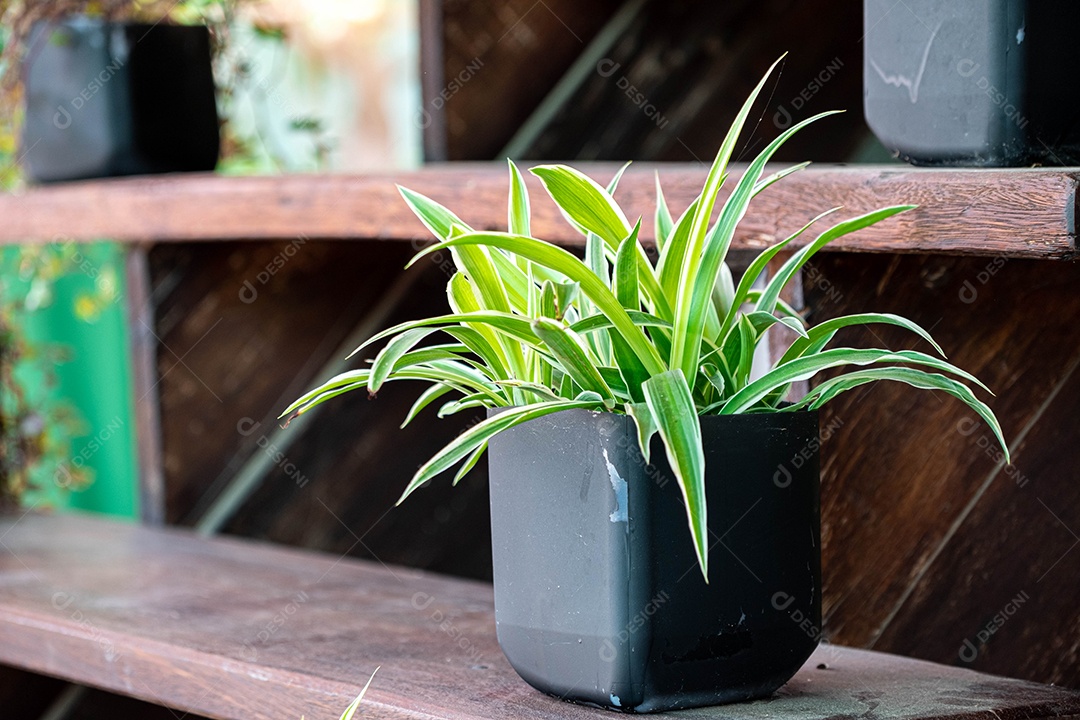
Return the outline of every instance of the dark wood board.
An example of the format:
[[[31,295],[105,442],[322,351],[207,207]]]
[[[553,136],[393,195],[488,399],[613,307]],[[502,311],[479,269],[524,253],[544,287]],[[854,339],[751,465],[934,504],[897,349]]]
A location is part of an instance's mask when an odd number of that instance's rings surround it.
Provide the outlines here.
[[[153,390],[160,396],[167,517],[170,522],[189,521],[201,510],[200,499],[216,480],[230,476],[249,455],[268,450],[258,445],[287,403],[308,389],[314,373],[337,352],[342,341],[397,276],[409,255],[407,247],[384,244],[347,245],[313,242],[248,244],[224,243],[194,246],[160,245],[150,254],[155,290],[158,385]],[[299,474],[311,477],[306,467]]]
[[[803,278],[813,322],[856,312],[881,311],[903,314],[930,329],[954,363],[978,376],[998,394],[993,398],[981,393],[997,414],[1014,452],[1014,466],[1001,467],[990,432],[958,400],[884,382],[838,397],[823,413],[823,548],[825,625],[830,639],[840,642],[1080,688],[1080,633],[1075,609],[1080,601],[1078,550],[1065,555],[1080,527],[1080,496],[1077,492],[1076,450],[1080,435],[1075,409],[1080,392],[1076,377],[1080,340],[1074,319],[1080,315],[1080,300],[1075,291],[1080,274],[1077,264],[1019,260],[833,255],[816,258]],[[929,348],[897,328],[875,326],[869,331],[849,330],[837,340],[855,347]],[[977,635],[1023,591],[1030,597],[1008,611],[1001,628],[981,644]],[[965,647],[965,639],[981,646],[975,658]],[[1037,580],[1060,558],[1060,563],[1041,583]]]
[[[739,108],[769,66],[785,51],[790,52],[768,82],[746,126],[735,156],[748,161],[781,131],[814,114],[830,110],[845,110],[845,114],[827,118],[795,135],[778,151],[778,160],[847,161],[870,136],[862,113],[862,9],[859,0],[730,0],[714,3],[645,1],[635,20],[587,76],[523,156],[534,159],[710,161]]]
[[[63,720],[102,720],[106,719],[141,720],[207,720],[204,716],[197,715],[180,710],[125,696],[84,687],[85,692],[71,708]],[[37,715],[26,720],[52,720]]]
[[[954,454],[965,479],[977,480],[978,498],[934,556],[914,567],[919,571],[907,588],[908,595],[875,641],[874,647],[1080,688],[1080,549],[1080,474],[1076,455],[1080,442],[1080,423],[1075,412],[1080,399],[1080,334],[1072,323],[1080,307],[1074,298],[1080,268],[1018,261],[991,267],[995,274],[973,279],[974,294],[965,287],[966,312],[978,322],[965,328],[973,348],[985,347],[984,373],[998,393],[1009,438],[1014,444],[1013,466],[999,466],[988,453],[985,428],[968,424],[948,428],[960,442]],[[1053,311],[1045,314],[1037,309],[1042,301],[1052,302]]]
[[[563,703],[532,690],[514,674],[496,646],[491,586],[399,568],[229,539],[204,539],[176,530],[149,529],[79,516],[54,517],[33,515],[0,519],[0,661],[221,720],[335,719],[376,667],[381,667],[362,706],[364,718],[563,718],[610,717],[603,711]],[[1080,693],[877,653],[824,645],[784,689],[765,701],[669,715],[706,718],[1036,718],[1080,715]]]
[[[425,110],[444,113],[449,160],[475,160],[500,159],[497,155],[619,6],[622,0],[593,0],[587,3],[576,0],[505,0],[494,4],[481,0],[446,0],[442,5],[443,84],[432,93],[425,90]]]
[[[877,647],[994,672],[1002,671],[1073,687],[1079,686],[1080,648],[1080,548],[1080,481],[1074,448],[1080,447],[1080,425],[1075,418],[1080,395],[1080,374],[1073,368],[1035,422],[1015,455],[1016,471],[999,471],[937,559],[928,567],[877,642]],[[966,452],[981,468],[986,465],[978,433],[971,434]],[[927,623],[933,624],[935,632],[927,632]]]
[[[63,690],[65,683],[53,678],[43,676],[6,666],[0,664],[0,706],[3,710],[5,720],[39,720],[57,695]]]
[[[476,229],[506,229],[507,170],[503,164],[450,164],[391,175],[336,176],[228,177],[197,175],[94,181],[32,189],[17,195],[0,196],[0,242],[49,241],[57,238],[173,241],[238,239],[292,240],[298,237],[333,239],[381,239],[426,242],[431,237],[398,196],[395,183],[415,189],[445,204]],[[784,237],[827,208],[844,206],[837,218],[852,216],[888,205],[915,204],[920,208],[836,242],[833,249],[864,252],[931,253],[1067,258],[1075,255],[1076,175],[1068,170],[937,170],[866,166],[813,166],[767,189],[756,199],[736,234],[734,248],[759,248]],[[631,166],[616,195],[631,217],[644,216],[643,240],[651,240],[655,200],[654,173],[659,172],[673,212],[681,212],[702,188],[706,169],[686,164]],[[529,185],[533,196],[534,234],[557,243],[572,245],[582,242],[530,174]],[[582,166],[586,172],[606,183],[616,169],[615,165]],[[735,185],[733,177],[725,184],[725,194]]]
[[[491,578],[486,485],[481,468],[456,488],[441,480],[390,511],[416,468],[475,419],[467,413],[438,421],[433,407],[404,430],[398,428],[421,387],[416,383],[390,383],[374,401],[359,391],[322,405],[320,416],[306,430],[294,425],[276,437],[277,416],[291,400],[316,385],[315,374],[324,363],[344,360],[349,351],[340,347],[346,337],[382,303],[387,289],[404,278],[416,281],[370,332],[404,321],[446,311],[444,264],[425,262],[402,275],[409,248],[392,244],[366,243],[344,244],[311,241],[299,248],[266,284],[259,283],[258,272],[290,246],[286,243],[160,244],[151,255],[158,298],[159,372],[169,521],[193,524],[246,462],[275,455],[256,490],[224,528],[227,532],[327,551],[334,551],[478,578]],[[253,283],[258,297],[240,296],[245,281]],[[354,359],[348,367],[360,367],[373,350]]]

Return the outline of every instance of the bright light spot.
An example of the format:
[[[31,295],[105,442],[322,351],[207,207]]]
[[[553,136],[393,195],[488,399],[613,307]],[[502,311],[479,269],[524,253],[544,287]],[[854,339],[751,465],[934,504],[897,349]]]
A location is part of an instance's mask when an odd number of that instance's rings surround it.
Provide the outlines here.
[[[351,26],[368,23],[380,17],[386,10],[387,0],[300,0],[306,22],[312,33],[325,42],[332,43],[345,37]]]

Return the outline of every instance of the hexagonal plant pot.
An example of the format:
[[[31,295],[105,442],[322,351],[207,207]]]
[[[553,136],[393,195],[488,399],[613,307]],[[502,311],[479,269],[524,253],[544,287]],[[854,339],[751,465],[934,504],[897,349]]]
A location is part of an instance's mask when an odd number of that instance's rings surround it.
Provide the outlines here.
[[[653,437],[650,465],[642,459],[633,420],[625,415],[568,410],[523,423],[490,439],[489,451],[496,617],[499,644],[515,670],[535,688],[559,698],[629,712],[649,712],[741,701],[769,695],[793,676],[817,645],[820,623],[818,420],[816,411],[701,417],[705,452],[709,535],[709,584],[705,583],[693,549],[683,500],[659,438]]]

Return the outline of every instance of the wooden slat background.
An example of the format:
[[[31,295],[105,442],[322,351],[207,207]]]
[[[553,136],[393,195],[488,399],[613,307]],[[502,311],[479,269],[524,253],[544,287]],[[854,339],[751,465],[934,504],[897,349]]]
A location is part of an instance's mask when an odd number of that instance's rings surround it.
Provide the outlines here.
[[[574,0],[507,0],[494,4],[481,0],[444,0],[443,5],[444,44],[443,86],[435,96],[427,99],[425,109],[434,110],[439,98],[446,97],[444,109],[448,160],[497,159],[501,149],[621,4],[621,0],[593,0],[589,2]]]
[[[844,115],[831,117],[796,135],[779,151],[779,159],[794,161],[833,161],[852,157],[868,137],[862,114],[862,11],[858,0],[728,0],[715,3],[685,2],[646,2],[635,22],[598,65],[524,156],[528,158],[614,160],[636,157],[685,162],[710,160],[724,131],[767,67],[784,51],[791,52],[764,93],[769,99],[766,108],[752,115],[738,157],[762,150],[779,130],[812,115],[834,109],[847,110]],[[484,155],[459,155],[454,159],[475,159]]]
[[[990,400],[1012,445],[1014,466],[1000,467],[987,429],[953,400],[882,383],[836,400],[821,423],[841,423],[826,443],[823,498],[827,626],[839,641],[1063,685],[1080,685],[1080,627],[1075,609],[1080,598],[1078,541],[1080,506],[1077,469],[1080,336],[1075,323],[1080,304],[1074,291],[1080,275],[1077,265],[998,259],[828,257],[815,261],[807,296],[817,319],[869,309],[904,313],[932,331],[954,363],[975,373],[999,395]],[[916,344],[887,327],[851,332],[851,344],[889,343],[889,347],[906,348]],[[966,639],[978,647],[960,653]],[[985,643],[977,638],[990,625]]]
[[[1080,527],[1080,477],[1075,460],[1080,434],[1074,410],[1080,399],[1080,334],[1074,320],[1080,313],[1080,300],[1073,291],[1080,277],[1077,265],[987,258],[832,256],[818,258],[804,280],[814,320],[868,310],[902,313],[930,329],[953,362],[977,375],[998,394],[991,401],[1011,445],[1014,466],[1000,466],[989,430],[953,399],[884,382],[853,392],[828,405],[822,428],[833,428],[824,445],[823,484],[824,612],[829,633],[836,641],[1069,686],[1080,686],[1080,628],[1075,608],[1080,598],[1080,554],[1074,547]],[[895,328],[875,327],[840,337],[854,346],[921,347]],[[978,648],[961,653],[967,639]]]

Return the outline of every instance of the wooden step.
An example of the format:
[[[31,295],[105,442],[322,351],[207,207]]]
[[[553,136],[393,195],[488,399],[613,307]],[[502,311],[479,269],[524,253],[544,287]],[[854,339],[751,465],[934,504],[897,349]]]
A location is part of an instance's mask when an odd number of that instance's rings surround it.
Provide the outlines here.
[[[504,163],[454,163],[392,174],[231,177],[196,174],[87,181],[30,189],[14,195],[0,195],[0,243],[109,239],[124,241],[379,239],[428,242],[431,237],[398,196],[395,182],[441,201],[476,229],[506,229],[507,170]],[[734,239],[734,249],[757,249],[780,240],[826,209],[845,206],[836,218],[852,216],[892,204],[918,204],[919,209],[837,241],[830,249],[867,252],[934,253],[1043,258],[1074,257],[1077,172],[1067,169],[969,170],[916,169],[903,166],[811,166],[769,188],[754,200]],[[654,174],[659,172],[672,213],[680,213],[701,189],[707,169],[702,165],[672,164],[632,164],[615,195],[632,219],[644,215],[642,239],[653,240]],[[581,244],[581,238],[565,221],[533,175],[525,173],[533,195],[533,234],[565,245]],[[617,164],[584,164],[580,169],[603,182],[613,176]],[[722,194],[730,192],[743,168],[735,166]]]
[[[491,586],[394,567],[229,538],[206,539],[181,530],[151,529],[88,517],[29,514],[0,518],[0,663],[223,720],[336,720],[377,666],[381,667],[361,708],[362,718],[543,719],[610,718],[604,711],[568,704],[537,693],[515,675],[496,645]],[[769,700],[669,715],[699,718],[1034,718],[1080,716],[1080,693],[901,657],[824,645],[786,687]]]

